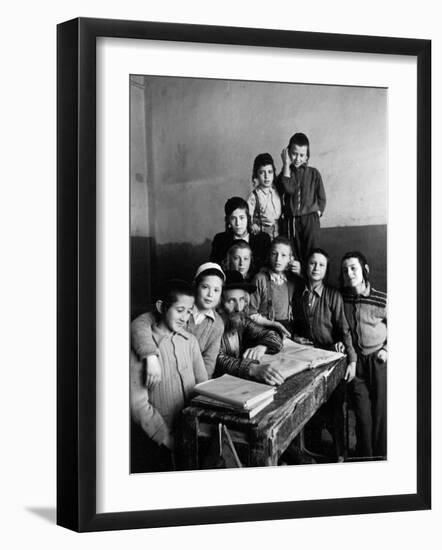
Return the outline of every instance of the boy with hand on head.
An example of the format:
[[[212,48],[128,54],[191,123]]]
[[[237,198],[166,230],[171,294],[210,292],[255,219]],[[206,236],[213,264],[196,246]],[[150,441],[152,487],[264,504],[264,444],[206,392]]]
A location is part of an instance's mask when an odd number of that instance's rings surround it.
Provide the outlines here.
[[[279,231],[278,226],[281,213],[281,200],[277,191],[274,185],[274,180],[276,172],[272,156],[268,153],[262,153],[255,157],[252,174],[252,179],[254,183],[254,188],[247,200],[252,221],[252,232],[255,234],[261,231],[269,234],[272,239],[278,236]]]
[[[184,330],[192,312],[195,300],[192,287],[184,281],[172,280],[167,283],[166,288],[161,297],[156,303],[156,319],[151,328],[153,340],[158,350],[161,367],[161,382],[148,390],[145,383],[145,371],[143,362],[132,348],[130,360],[130,402],[133,438],[131,449],[131,471],[156,471],[173,469],[174,431],[179,414],[190,397],[196,384],[208,379],[199,347],[196,338]],[[141,440],[139,431],[140,427],[147,437]],[[134,443],[138,439],[138,446]]]
[[[294,240],[296,255],[304,263],[311,250],[319,246],[320,217],[323,215],[326,203],[326,197],[321,175],[317,169],[308,165],[310,154],[310,145],[307,136],[302,133],[295,133],[290,139],[288,147],[283,149],[281,155],[283,167],[278,179],[278,190],[283,198],[283,233]]]

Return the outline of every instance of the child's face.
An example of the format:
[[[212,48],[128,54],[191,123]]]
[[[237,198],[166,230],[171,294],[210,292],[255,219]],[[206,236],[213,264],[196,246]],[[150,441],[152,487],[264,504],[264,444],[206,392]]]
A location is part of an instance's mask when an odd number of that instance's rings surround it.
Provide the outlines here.
[[[356,288],[364,284],[364,280],[362,268],[358,258],[349,258],[344,260],[342,264],[342,273],[344,282],[344,286],[354,288]]]
[[[306,163],[308,159],[308,149],[306,145],[301,146],[295,144],[290,147],[289,151],[289,155],[291,159],[292,163],[295,167],[295,168],[299,168],[301,165]]]
[[[281,273],[286,270],[292,258],[291,250],[289,246],[285,244],[280,243],[273,246],[270,253],[270,264],[273,271],[277,273]]]
[[[199,310],[205,310],[214,309],[218,304],[220,300],[222,289],[222,282],[221,278],[215,275],[206,275],[200,282],[196,291],[196,305]]]
[[[265,165],[260,167],[259,167],[256,173],[257,175],[257,181],[259,186],[267,188],[271,187],[274,179],[274,171],[272,165]]]
[[[185,295],[178,295],[177,299],[167,310],[162,312],[162,320],[164,324],[170,331],[175,332],[180,331],[186,328],[186,325],[194,305],[194,297]]]
[[[307,277],[310,282],[319,282],[323,280],[326,274],[328,261],[326,257],[319,253],[314,253],[308,261],[307,268]]]
[[[246,277],[250,268],[251,260],[251,251],[245,248],[240,249],[236,249],[230,256],[230,267],[231,269],[239,271],[243,277]]]
[[[233,233],[238,237],[242,237],[246,235],[247,231],[247,214],[245,210],[239,208],[234,210],[231,214],[229,218],[229,224],[232,229]]]

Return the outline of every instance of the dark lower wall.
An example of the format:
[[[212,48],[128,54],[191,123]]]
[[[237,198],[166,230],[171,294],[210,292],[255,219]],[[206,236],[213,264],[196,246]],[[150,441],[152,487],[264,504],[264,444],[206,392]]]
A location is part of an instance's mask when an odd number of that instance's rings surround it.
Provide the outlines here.
[[[196,268],[208,259],[210,252],[211,242],[209,238],[199,245],[193,245],[189,243],[170,243],[156,246],[152,239],[141,237],[131,237],[131,291],[132,317],[151,308],[162,281],[176,277],[191,281]],[[330,267],[329,283],[337,287],[339,274],[340,258],[349,250],[359,250],[366,255],[370,266],[371,281],[378,290],[386,291],[387,285],[387,225],[370,225],[345,227],[325,228],[321,229],[321,245],[330,255],[331,260]]]

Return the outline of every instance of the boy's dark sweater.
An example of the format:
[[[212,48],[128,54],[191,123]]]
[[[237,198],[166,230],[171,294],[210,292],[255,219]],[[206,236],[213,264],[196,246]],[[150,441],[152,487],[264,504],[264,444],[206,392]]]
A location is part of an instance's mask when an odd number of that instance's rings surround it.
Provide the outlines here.
[[[285,194],[290,196],[285,198],[283,210],[285,214],[291,216],[300,216],[310,214],[319,211],[323,214],[326,204],[326,198],[325,191],[320,172],[315,168],[304,164],[296,169],[291,166],[291,174],[288,178],[281,172],[277,179],[276,184],[279,193],[283,196]]]

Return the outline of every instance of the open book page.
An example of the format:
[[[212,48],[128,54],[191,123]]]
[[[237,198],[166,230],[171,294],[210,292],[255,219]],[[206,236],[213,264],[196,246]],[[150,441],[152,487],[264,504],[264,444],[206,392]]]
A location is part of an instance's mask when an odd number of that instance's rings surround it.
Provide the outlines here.
[[[275,388],[264,384],[239,378],[225,373],[221,377],[209,380],[196,385],[194,389],[197,394],[203,395],[247,409],[253,408],[254,405],[269,396],[274,394]]]
[[[285,378],[287,378],[307,369],[311,369],[343,357],[342,353],[316,348],[311,345],[304,345],[298,344],[285,337],[283,349],[278,353],[274,355],[265,354],[261,359],[260,364],[269,364],[277,368]]]

